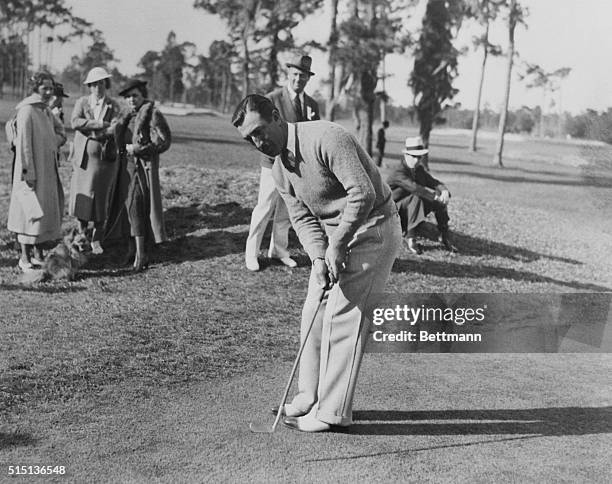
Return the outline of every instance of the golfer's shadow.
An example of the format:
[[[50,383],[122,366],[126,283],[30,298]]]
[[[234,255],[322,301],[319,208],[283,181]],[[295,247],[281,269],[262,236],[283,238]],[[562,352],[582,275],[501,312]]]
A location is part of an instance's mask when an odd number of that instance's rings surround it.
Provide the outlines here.
[[[491,435],[508,434],[556,436],[598,434],[612,432],[612,407],[562,407],[519,409],[434,410],[430,411],[394,411],[372,410],[353,412],[354,424],[350,429],[350,434],[369,435]]]

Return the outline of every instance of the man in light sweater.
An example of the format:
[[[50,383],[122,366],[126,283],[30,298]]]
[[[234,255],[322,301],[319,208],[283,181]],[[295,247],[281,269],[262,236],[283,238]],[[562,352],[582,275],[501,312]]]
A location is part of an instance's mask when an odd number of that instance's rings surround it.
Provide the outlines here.
[[[315,312],[322,290],[329,289],[318,311],[301,359],[297,394],[291,403],[285,405],[285,424],[294,429],[309,432],[327,431],[336,426],[346,427],[352,423],[352,401],[357,377],[369,329],[369,318],[365,308],[372,307],[374,294],[382,292],[401,244],[401,231],[399,217],[390,191],[372,160],[354,137],[337,124],[324,121],[304,123],[286,123],[269,99],[258,95],[248,95],[236,108],[232,121],[242,136],[264,154],[277,157],[272,171],[279,192],[286,203],[293,227],[313,264],[301,324],[302,339]]]
[[[296,262],[291,258],[288,249],[288,233],[291,225],[285,204],[277,192],[272,175],[273,158],[262,156],[260,160],[261,167],[259,191],[257,204],[253,210],[245,250],[245,262],[247,269],[257,272],[260,268],[257,258],[265,231],[269,221],[273,218],[272,229],[268,257],[278,259],[285,265],[292,268],[297,266]],[[320,119],[318,106],[315,100],[306,94],[304,90],[310,78],[314,74],[311,70],[312,59],[308,56],[302,56],[287,63],[287,85],[273,91],[267,95],[272,101],[283,119],[289,122],[298,122],[316,120]]]

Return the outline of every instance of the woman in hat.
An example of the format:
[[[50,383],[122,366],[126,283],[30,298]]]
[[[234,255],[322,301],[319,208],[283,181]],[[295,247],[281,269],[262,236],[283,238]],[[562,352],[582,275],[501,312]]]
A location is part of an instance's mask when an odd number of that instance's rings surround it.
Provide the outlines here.
[[[155,106],[153,101],[147,99],[148,94],[145,81],[133,79],[128,81],[119,94],[126,98],[130,111],[122,117],[116,125],[115,138],[122,163],[126,162],[130,180],[125,206],[134,240],[130,242],[129,258],[134,257],[133,268],[137,271],[144,269],[149,262],[148,249],[152,242],[159,243],[166,241],[167,237],[164,225],[161,193],[159,177],[159,155],[167,150],[171,143],[171,134],[165,118]]]
[[[107,94],[110,87],[110,74],[101,67],[95,67],[89,71],[84,83],[88,87],[90,94],[77,100],[71,117],[71,126],[75,130],[74,147],[72,158],[73,168],[70,194],[69,213],[78,219],[80,232],[85,233],[91,221],[94,226],[91,245],[93,254],[103,253],[101,242],[103,235],[103,227],[108,215],[112,187],[114,186],[118,171],[118,163],[116,163],[116,148],[113,136],[114,125],[120,112],[120,105]]]
[[[49,73],[40,72],[33,75],[29,81],[30,95],[20,102],[17,107],[15,148],[16,154],[8,218],[8,230],[16,233],[21,249],[21,254],[18,265],[25,272],[32,270],[32,264],[42,263],[42,251],[39,244],[60,239],[64,197],[56,163],[58,150],[63,141],[56,133],[54,116],[48,107],[48,103],[54,91],[54,79]]]

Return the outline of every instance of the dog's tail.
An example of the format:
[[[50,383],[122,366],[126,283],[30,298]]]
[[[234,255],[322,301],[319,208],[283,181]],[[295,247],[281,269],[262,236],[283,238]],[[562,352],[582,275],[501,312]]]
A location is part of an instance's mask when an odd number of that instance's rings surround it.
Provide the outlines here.
[[[20,278],[20,282],[23,284],[33,284],[42,282],[46,279],[47,275],[46,271],[42,269],[35,269],[24,273]]]

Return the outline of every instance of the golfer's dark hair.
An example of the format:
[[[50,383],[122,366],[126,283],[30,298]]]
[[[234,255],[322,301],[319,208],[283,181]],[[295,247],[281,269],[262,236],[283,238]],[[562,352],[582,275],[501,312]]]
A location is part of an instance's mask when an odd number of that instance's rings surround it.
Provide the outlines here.
[[[53,76],[49,73],[45,71],[35,72],[29,79],[28,82],[29,93],[32,94],[36,93],[45,80],[50,80],[54,86],[54,80]]]
[[[236,127],[240,127],[244,121],[247,112],[254,111],[260,114],[265,121],[271,121],[275,107],[271,100],[270,100],[264,96],[256,94],[250,94],[240,101],[232,117],[232,124]]]

